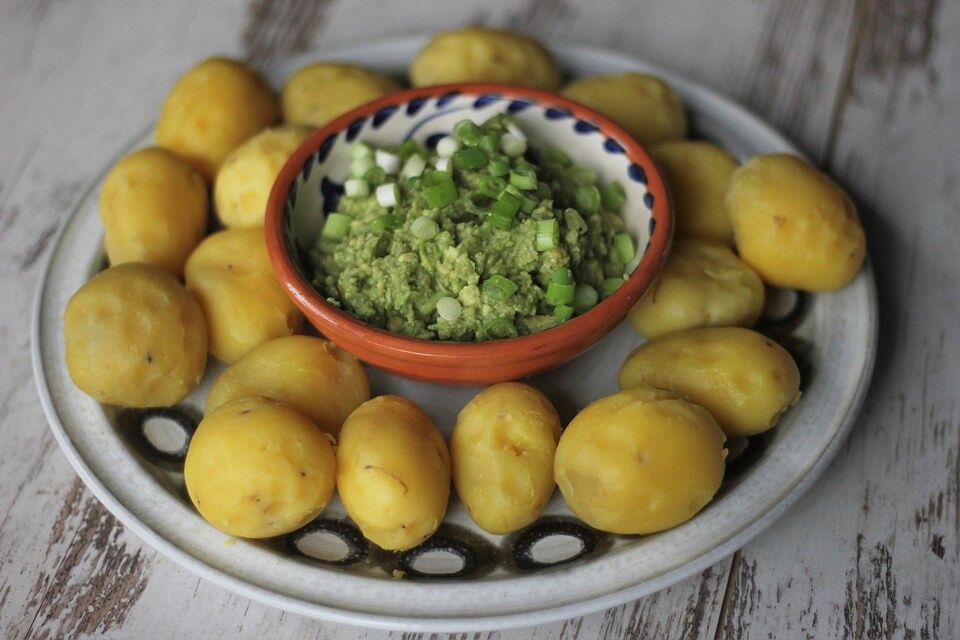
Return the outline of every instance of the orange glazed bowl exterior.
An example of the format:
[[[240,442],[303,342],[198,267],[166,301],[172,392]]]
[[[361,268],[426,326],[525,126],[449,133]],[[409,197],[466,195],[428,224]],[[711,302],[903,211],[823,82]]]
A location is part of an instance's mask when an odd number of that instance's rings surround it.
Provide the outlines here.
[[[417,88],[394,93],[355,109],[320,128],[291,156],[276,180],[268,202],[265,221],[266,242],[273,268],[288,294],[322,334],[367,363],[405,377],[446,384],[483,384],[519,379],[553,368],[577,356],[612,330],[655,279],[670,248],[673,224],[669,193],[660,172],[643,148],[617,125],[601,115],[574,102],[546,92],[508,85],[469,84]],[[411,137],[429,148],[458,121],[467,118],[480,122],[503,110],[510,113],[535,146],[554,145],[564,150],[576,163],[596,170],[601,183],[618,180],[628,194],[622,215],[637,247],[643,247],[631,273],[615,292],[588,311],[550,329],[520,337],[472,343],[417,339],[376,328],[331,304],[311,285],[306,255],[316,241],[326,213],[333,211],[349,167],[351,145],[362,140],[378,146],[397,145]]]

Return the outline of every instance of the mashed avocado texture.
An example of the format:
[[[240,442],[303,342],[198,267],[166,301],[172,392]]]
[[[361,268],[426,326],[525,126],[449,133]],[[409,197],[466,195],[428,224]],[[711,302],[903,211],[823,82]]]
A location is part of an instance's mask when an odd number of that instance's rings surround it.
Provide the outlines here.
[[[440,140],[435,151],[427,151],[410,140],[394,150],[375,149],[360,142],[355,148],[351,174],[336,212],[329,215],[311,258],[314,285],[330,302],[371,325],[416,338],[461,341],[479,341],[513,337],[547,329],[586,311],[619,286],[635,250],[619,212],[624,203],[624,190],[616,182],[601,188],[592,169],[576,166],[558,149],[529,149],[524,134],[503,114],[480,125],[464,120],[454,127],[453,135]]]

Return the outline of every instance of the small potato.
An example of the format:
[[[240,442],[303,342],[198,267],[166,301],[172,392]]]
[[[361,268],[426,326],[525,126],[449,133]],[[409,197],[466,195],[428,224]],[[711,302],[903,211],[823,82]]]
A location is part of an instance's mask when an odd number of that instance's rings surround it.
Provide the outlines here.
[[[328,341],[308,336],[286,336],[266,342],[252,349],[220,375],[214,383],[206,399],[205,412],[209,414],[225,403],[238,398],[257,395],[271,398],[285,403],[302,413],[324,431],[335,436],[350,413],[370,397],[369,377],[362,364],[352,355]]]
[[[457,83],[485,82],[515,84],[554,92],[560,85],[560,70],[550,54],[538,41],[518,33],[478,27],[471,27],[466,29],[441,33],[435,36],[417,55],[410,66],[410,78],[413,86],[421,86]]]
[[[782,154],[756,156],[734,173],[726,198],[738,251],[742,259],[756,271],[764,281],[772,285],[814,291],[828,291],[844,287],[859,271],[865,256],[865,236],[852,201],[830,178],[793,156]]]
[[[170,149],[192,164],[208,180],[212,180],[224,159],[245,140],[276,121],[278,116],[277,99],[256,71],[242,62],[223,58],[211,58],[200,63],[181,76],[165,99],[157,124],[155,138],[159,146]]]
[[[555,473],[558,485],[570,509],[593,528],[620,534],[648,534],[673,527],[691,518],[713,498],[724,476],[725,436],[707,410],[670,391],[641,386],[602,398],[585,407],[565,429],[556,450]]]
[[[210,352],[218,359],[229,364],[234,362],[255,347],[272,339],[296,333],[302,327],[303,317],[291,299],[285,294],[270,265],[262,229],[233,229],[219,232],[207,237],[191,255],[186,264],[186,286],[196,297],[203,309],[209,331]]]
[[[750,326],[758,319],[764,305],[764,287],[759,277],[726,246],[718,243],[690,238],[675,241],[662,272],[629,313],[629,320],[637,331],[648,338],[654,338],[675,331],[691,328],[713,326]]]
[[[281,92],[281,106],[284,120],[289,123],[319,128],[339,116],[365,103],[399,90],[400,86],[392,79],[360,66],[337,63],[316,63],[301,68],[288,79]]]
[[[738,165],[734,157],[716,145],[698,141],[679,141],[660,144],[651,148],[650,153],[663,173],[671,191],[674,205],[676,230],[679,235],[699,237],[733,244],[733,231],[725,203],[725,195],[732,176]]]
[[[130,407],[156,407],[173,405],[185,398],[199,382],[204,372],[207,359],[207,328],[200,306],[174,276],[157,266],[134,263],[127,263],[101,271],[75,293],[66,306],[64,324],[67,369],[76,386],[99,402]]]
[[[673,333],[640,346],[631,353],[619,372],[620,389],[649,385],[679,392],[709,410],[728,437],[754,436],[773,427],[783,412],[799,398],[800,377],[796,363],[787,351],[769,338],[749,329],[733,327],[719,328],[702,328]]]
[[[364,536],[384,549],[400,551],[415,547],[434,533],[441,523],[446,510],[450,492],[450,457],[442,436],[430,418],[414,403],[401,397],[387,395],[368,400],[352,413],[343,426],[337,450],[337,484],[341,498],[349,515],[359,527]]]
[[[228,535],[249,538],[265,538],[284,534],[297,529],[315,518],[327,505],[333,493],[336,474],[335,454],[327,436],[299,412],[281,403],[264,398],[255,397],[238,399],[223,406],[202,420],[191,440],[184,467],[184,478],[190,499],[205,520]]]
[[[158,265],[176,276],[182,277],[184,264],[190,253],[203,237],[207,226],[208,206],[207,188],[202,177],[186,162],[167,150],[159,148],[147,148],[125,156],[112,168],[105,178],[99,199],[100,219],[104,227],[106,251],[111,265],[136,262]]]
[[[535,388],[517,382],[506,382],[489,387],[472,399],[459,413],[450,446],[454,484],[468,514],[482,528],[494,534],[504,534],[521,528],[533,522],[544,508],[554,489],[553,460],[561,429],[558,415],[549,400]]]
[[[685,137],[687,130],[687,119],[680,97],[671,87],[658,77],[640,73],[625,73],[617,75],[589,76],[572,82],[562,89],[561,94],[592,109],[609,118],[622,127],[641,144],[650,145],[670,140],[677,140]]]
[[[217,216],[226,227],[237,228],[262,227],[268,198],[280,170],[292,154],[309,135],[311,130],[305,127],[285,126],[265,130],[244,142],[227,157],[217,174],[214,191]]]

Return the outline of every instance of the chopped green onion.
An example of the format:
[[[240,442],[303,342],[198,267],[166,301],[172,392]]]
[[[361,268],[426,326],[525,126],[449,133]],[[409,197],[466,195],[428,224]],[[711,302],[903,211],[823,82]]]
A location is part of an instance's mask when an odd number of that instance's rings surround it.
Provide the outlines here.
[[[521,206],[521,199],[508,191],[504,191],[499,197],[492,207],[490,216],[493,223],[495,218],[507,222],[509,226]],[[501,225],[495,223],[496,227]]]
[[[573,275],[570,269],[565,267],[560,267],[552,271],[547,282],[565,285],[574,283]]]
[[[559,244],[559,224],[556,219],[538,220],[536,227],[536,249],[539,251],[544,251],[556,248]]]
[[[351,156],[353,160],[364,158],[373,158],[374,152],[373,148],[369,145],[363,142],[359,142],[352,147],[351,152]]]
[[[415,155],[418,155],[423,151],[416,141],[412,139],[408,139],[402,143],[398,149],[398,153],[402,159],[407,159]]]
[[[538,182],[537,187],[537,197],[541,199],[550,199],[552,196],[552,191],[550,187],[546,183],[542,182]]]
[[[511,194],[519,198],[525,197],[522,191],[516,187],[508,184],[508,185],[505,189],[506,192]]]
[[[344,184],[344,189],[346,197],[365,197],[369,195],[370,191],[370,186],[368,182],[362,179],[356,178],[347,180]]]
[[[453,297],[445,296],[439,299],[436,304],[436,310],[440,318],[449,321],[456,321],[460,316],[462,312],[462,307],[459,301]]]
[[[439,157],[435,162],[435,166],[438,171],[447,172],[448,174],[451,170],[450,166],[451,162],[450,157]]]
[[[505,176],[509,174],[510,170],[510,166],[507,160],[501,158],[497,158],[491,160],[488,166],[488,170],[491,175],[498,176]]]
[[[413,235],[420,240],[429,240],[435,237],[440,229],[437,222],[428,216],[424,215],[417,218],[411,223],[410,230]]]
[[[536,199],[529,197],[524,196],[521,200],[521,211],[528,214],[532,212],[536,207],[538,203]]]
[[[568,229],[575,231],[579,234],[586,232],[588,228],[586,222],[576,209],[568,208],[564,212],[564,220]]]
[[[338,213],[330,213],[327,217],[321,233],[322,237],[334,240],[340,240],[347,236],[351,220],[349,216]]]
[[[596,184],[597,180],[597,173],[593,169],[582,166],[574,166],[568,170],[567,175],[572,182],[578,186],[586,186]]]
[[[437,303],[444,295],[440,293],[435,293],[427,297],[419,299],[415,304],[418,312],[422,316],[431,316],[437,309]]]
[[[506,186],[506,182],[501,178],[494,176],[484,176],[480,181],[479,186],[479,190],[482,194],[492,198],[497,198]]]
[[[452,159],[455,167],[459,169],[473,169],[480,168],[486,165],[487,161],[486,155],[482,149],[474,147],[457,150],[453,155]]]
[[[399,176],[406,178],[420,176],[426,167],[426,161],[421,155],[411,155],[404,165]]]
[[[491,214],[486,218],[492,226],[502,230],[509,230],[513,225],[513,218],[500,215]]]
[[[511,133],[506,133],[501,136],[500,143],[500,148],[507,156],[514,157],[522,156],[525,152],[528,145],[524,139],[519,138]]]
[[[479,147],[488,153],[494,153],[499,151],[499,139],[497,135],[493,133],[489,133],[482,136],[479,143]]]
[[[504,301],[512,295],[519,289],[518,285],[511,280],[501,275],[492,275],[484,281],[482,288],[482,292],[492,300],[497,301]]]
[[[572,318],[574,313],[574,308],[565,304],[561,304],[554,307],[554,314],[560,322],[565,322]]]
[[[462,120],[455,125],[453,129],[453,134],[458,141],[468,146],[474,146],[479,143],[482,133],[480,127],[475,123],[469,120]]]
[[[425,186],[423,194],[429,208],[438,208],[447,206],[453,204],[457,198],[457,191],[456,186],[450,173],[442,171],[426,171],[421,178]]]
[[[582,313],[588,310],[597,304],[599,297],[597,290],[589,284],[585,283],[580,283],[576,285],[573,306],[578,313]]]
[[[382,184],[386,179],[387,175],[384,169],[378,166],[373,166],[364,173],[362,177],[372,185],[375,186]]]
[[[547,164],[551,164],[558,165],[562,167],[567,167],[572,163],[571,158],[564,151],[557,147],[549,147],[544,152],[544,162]]]
[[[375,153],[375,159],[377,166],[381,167],[387,174],[396,174],[400,167],[401,160],[400,156],[382,149],[377,149]]]
[[[419,176],[413,176],[409,178],[406,183],[406,186],[409,191],[413,191],[418,189],[421,181],[421,177]]]
[[[632,239],[627,233],[619,233],[614,236],[614,252],[622,263],[626,264],[633,260],[635,256],[635,250]]]
[[[353,177],[363,177],[369,170],[375,166],[375,163],[372,156],[364,156],[353,160],[350,165],[350,172]]]
[[[575,291],[575,286],[573,283],[567,284],[562,284],[552,281],[548,283],[545,298],[547,304],[554,305],[567,305],[574,301]]]
[[[527,140],[526,135],[519,128],[514,122],[508,122],[507,127],[506,125],[507,132],[519,139],[525,141]]]
[[[522,190],[533,190],[537,189],[537,181],[535,173],[531,171],[522,171],[519,169],[510,172],[509,176],[510,184]]]
[[[623,186],[618,182],[612,182],[604,187],[602,194],[602,201],[604,208],[612,212],[619,213],[626,202],[626,195]]]
[[[376,198],[380,206],[388,208],[397,206],[400,200],[400,191],[397,183],[390,183],[382,184],[376,188]]]
[[[600,291],[601,295],[605,298],[609,296],[617,290],[625,280],[621,277],[616,278],[609,278],[602,281]]]
[[[436,147],[436,152],[440,158],[450,158],[461,146],[460,142],[453,136],[445,136],[439,140]]]
[[[381,231],[402,226],[403,222],[402,216],[389,214],[382,214],[373,220],[372,225],[372,229],[376,231]]]
[[[585,213],[594,213],[599,210],[601,198],[600,193],[596,186],[592,185],[578,187],[575,198],[577,204]]]

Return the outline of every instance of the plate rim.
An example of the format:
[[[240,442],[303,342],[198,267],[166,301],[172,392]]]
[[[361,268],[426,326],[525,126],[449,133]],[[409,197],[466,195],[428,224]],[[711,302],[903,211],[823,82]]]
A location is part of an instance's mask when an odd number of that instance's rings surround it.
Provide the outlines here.
[[[50,272],[70,224],[99,185],[111,165],[107,164],[88,184],[58,231],[41,273],[31,315],[31,357],[35,382],[43,410],[55,439],[79,477],[103,505],[138,537],[161,554],[194,573],[236,593],[281,609],[337,623],[392,630],[452,632],[511,628],[541,624],[588,614],[654,593],[707,568],[741,548],[785,513],[820,477],[832,461],[847,438],[865,401],[876,361],[879,317],[875,276],[868,256],[859,277],[866,280],[867,314],[865,325],[868,349],[854,392],[830,441],[807,471],[764,513],[703,554],[636,585],[558,606],[497,615],[409,617],[334,607],[275,592],[248,582],[200,560],[154,531],[120,501],[91,470],[69,436],[51,394],[43,364],[41,342],[43,301],[50,284]],[[747,120],[796,154],[803,155],[797,147],[764,120],[736,102],[708,87],[638,57],[610,49],[572,44],[552,49],[574,55],[615,59],[652,70],[672,82],[679,83],[708,97],[727,111]],[[428,35],[392,38],[352,47],[317,48],[294,54],[271,65],[275,68],[292,59],[323,55],[349,58],[377,47],[399,47],[424,42]],[[114,156],[115,161],[144,138],[154,128],[150,123]]]

